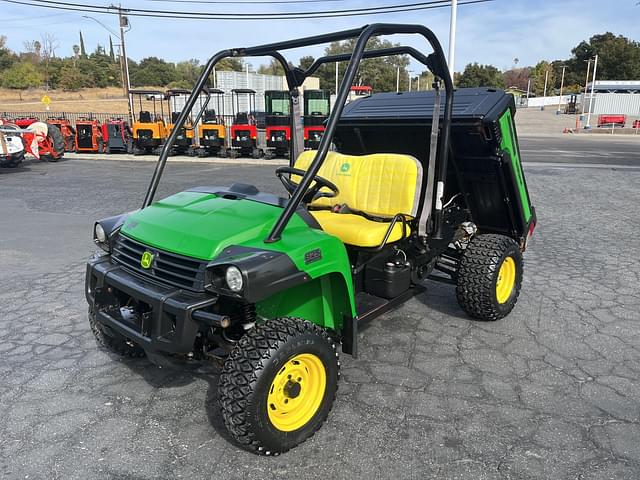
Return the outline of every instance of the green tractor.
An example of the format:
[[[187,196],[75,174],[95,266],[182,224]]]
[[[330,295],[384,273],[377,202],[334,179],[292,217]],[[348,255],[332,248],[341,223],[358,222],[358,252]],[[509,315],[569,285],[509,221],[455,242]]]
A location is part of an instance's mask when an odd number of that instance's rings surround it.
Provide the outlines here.
[[[421,25],[373,24],[362,28],[256,47],[221,51],[210,59],[161,153],[141,209],[95,223],[93,240],[104,252],[89,260],[86,277],[89,323],[99,344],[123,356],[148,356],[153,362],[185,365],[185,361],[214,360],[223,364],[218,387],[222,418],[233,439],[248,450],[267,455],[283,453],[313,435],[327,418],[338,388],[339,368],[338,350],[356,357],[359,326],[424,291],[428,279],[452,284],[461,308],[471,317],[488,322],[504,318],[515,306],[522,283],[524,250],[537,222],[523,176],[513,116],[515,112],[513,97],[495,89],[458,89],[455,94],[443,52],[433,32]],[[170,148],[217,62],[230,56],[270,56],[282,63],[291,95],[291,164],[274,170],[288,194],[273,195],[246,184],[196,187],[153,202]],[[362,59],[407,54],[427,66],[436,78],[432,92],[381,93],[344,105]],[[305,151],[299,87],[324,63],[350,61],[317,150]],[[291,67],[279,51],[349,39],[357,39],[352,53],[321,57],[305,70]],[[428,39],[434,52],[426,55],[408,46],[366,51],[366,43],[373,35],[416,34]]]

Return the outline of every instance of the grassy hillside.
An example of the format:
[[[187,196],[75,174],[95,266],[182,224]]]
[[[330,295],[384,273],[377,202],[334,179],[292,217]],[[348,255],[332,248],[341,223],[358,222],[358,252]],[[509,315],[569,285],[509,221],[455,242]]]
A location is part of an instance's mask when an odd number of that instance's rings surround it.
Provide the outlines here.
[[[41,98],[46,94],[51,98],[52,102],[49,107],[49,111],[58,112],[83,113],[87,112],[122,113],[127,111],[127,102],[121,88],[108,87],[103,89],[86,89],[76,92],[68,92],[52,90],[46,91],[39,89],[35,89],[20,91],[0,88],[0,114],[4,112],[46,112],[45,104],[41,103]]]

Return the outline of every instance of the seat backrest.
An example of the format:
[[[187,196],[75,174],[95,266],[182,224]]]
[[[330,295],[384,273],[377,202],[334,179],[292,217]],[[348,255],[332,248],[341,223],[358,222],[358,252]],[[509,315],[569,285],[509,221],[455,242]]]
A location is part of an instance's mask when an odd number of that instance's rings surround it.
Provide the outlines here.
[[[206,122],[216,122],[217,118],[215,109],[206,109],[203,115],[203,121]]]
[[[318,174],[334,183],[340,191],[339,196],[332,198],[321,198],[312,203],[316,206],[329,206],[346,203],[351,209],[376,216],[391,217],[399,213],[414,217],[417,213],[422,184],[423,173],[421,164],[415,157],[403,154],[392,154],[382,153],[358,156],[341,154],[337,152],[329,152]],[[302,152],[294,166],[306,171],[315,156],[316,150]]]
[[[140,111],[139,116],[139,121],[142,123],[151,123],[152,121],[151,117],[151,113],[148,111]]]

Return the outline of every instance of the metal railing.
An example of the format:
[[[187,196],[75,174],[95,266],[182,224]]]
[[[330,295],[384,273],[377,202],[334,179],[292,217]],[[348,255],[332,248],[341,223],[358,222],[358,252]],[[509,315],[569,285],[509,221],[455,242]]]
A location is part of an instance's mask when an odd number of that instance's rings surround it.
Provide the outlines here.
[[[73,126],[78,119],[86,118],[99,120],[102,123],[114,118],[117,118],[125,120],[128,118],[128,113],[99,113],[91,112],[83,113],[61,112],[50,111],[40,112],[31,111],[15,112],[4,112],[0,111],[0,118],[7,120],[14,120],[18,118],[36,118],[40,121],[46,121],[47,119],[60,118],[64,118],[70,121]]]

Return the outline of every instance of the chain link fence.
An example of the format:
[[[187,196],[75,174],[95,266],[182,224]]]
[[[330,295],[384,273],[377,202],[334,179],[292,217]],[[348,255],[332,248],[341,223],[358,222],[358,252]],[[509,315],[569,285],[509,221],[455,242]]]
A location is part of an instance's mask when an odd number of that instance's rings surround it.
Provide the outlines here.
[[[40,121],[45,121],[48,119],[52,119],[63,118],[69,120],[72,125],[79,119],[95,119],[103,123],[111,119],[119,119],[128,120],[128,113],[96,113],[92,112],[82,113],[58,112],[51,111],[45,112],[27,112],[0,112],[0,118],[7,120],[14,120],[20,118],[36,118]]]

